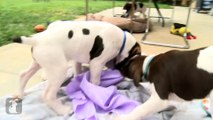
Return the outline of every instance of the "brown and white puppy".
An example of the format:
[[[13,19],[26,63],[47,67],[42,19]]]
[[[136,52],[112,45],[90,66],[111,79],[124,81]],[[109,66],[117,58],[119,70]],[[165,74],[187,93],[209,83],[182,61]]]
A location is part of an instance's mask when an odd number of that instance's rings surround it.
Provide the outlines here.
[[[137,13],[138,12],[143,14],[145,18],[145,13],[146,9],[143,3],[141,2],[136,2],[133,4],[132,2],[128,2],[123,6],[123,10],[127,10],[126,11],[121,17],[122,17],[126,18],[131,17],[132,12],[135,12],[133,14]]]
[[[125,65],[121,69],[125,75],[131,77],[135,75],[139,78],[140,77],[144,76],[146,81],[151,83],[151,91],[152,93],[150,98],[143,104],[134,109],[132,112],[126,115],[122,115],[116,118],[116,120],[141,120],[145,117],[156,112],[158,112],[168,107],[169,106],[174,105],[174,101],[190,101],[194,99],[201,99],[205,97],[210,97],[211,102],[213,103],[213,46],[209,47],[198,49],[190,51],[175,51],[175,50],[154,56],[135,56],[135,59],[131,60]],[[211,111],[213,114],[213,104],[211,104]],[[136,72],[128,71],[132,69],[132,70]],[[135,81],[136,83],[140,81]]]
[[[18,97],[23,98],[24,89],[28,81],[31,77],[34,74],[41,68],[43,68],[47,77],[48,85],[44,93],[43,98],[46,103],[55,111],[60,114],[66,114],[70,112],[70,106],[62,105],[60,101],[56,99],[56,94],[61,85],[64,81],[66,77],[66,73],[68,68],[68,61],[73,60],[77,62],[74,66],[75,75],[79,74],[81,69],[81,63],[90,63],[90,71],[91,75],[90,80],[93,83],[98,85],[100,82],[100,77],[102,69],[104,68],[106,64],[113,67],[114,65],[119,63],[130,56],[140,53],[140,47],[139,45],[131,34],[127,32],[124,32],[119,28],[109,23],[96,21],[57,21],[52,23],[51,23],[45,31],[35,34],[29,37],[23,36],[14,40],[17,42],[32,45],[32,55],[34,59],[32,64],[26,71],[21,74],[20,79],[20,89]]]

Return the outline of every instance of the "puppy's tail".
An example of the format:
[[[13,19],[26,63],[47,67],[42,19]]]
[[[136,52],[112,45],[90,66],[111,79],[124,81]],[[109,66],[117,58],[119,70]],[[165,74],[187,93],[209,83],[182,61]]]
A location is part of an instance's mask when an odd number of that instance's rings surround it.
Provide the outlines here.
[[[36,45],[37,41],[32,37],[21,36],[21,37],[14,38],[13,41],[14,42],[19,43],[26,44],[34,46]]]

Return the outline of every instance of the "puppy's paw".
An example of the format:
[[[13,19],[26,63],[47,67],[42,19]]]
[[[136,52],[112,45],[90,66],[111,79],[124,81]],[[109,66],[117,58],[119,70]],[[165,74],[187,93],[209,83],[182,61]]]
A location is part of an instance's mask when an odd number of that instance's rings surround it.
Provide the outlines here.
[[[16,93],[12,95],[12,98],[15,99],[23,99],[24,94]]]
[[[17,102],[22,100],[23,99],[23,95],[22,94],[18,94],[16,93],[12,95],[12,99],[15,101],[17,101]]]

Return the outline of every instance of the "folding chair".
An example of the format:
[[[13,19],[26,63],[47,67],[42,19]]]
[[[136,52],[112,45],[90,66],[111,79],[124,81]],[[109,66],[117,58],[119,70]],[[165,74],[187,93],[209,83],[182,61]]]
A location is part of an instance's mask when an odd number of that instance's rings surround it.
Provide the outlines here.
[[[152,0],[149,0],[148,16],[147,20],[148,19],[147,27],[144,35],[142,38],[142,43],[152,45],[163,46],[170,47],[179,48],[186,49],[190,48],[190,46],[186,38],[186,30],[184,35],[184,37],[183,35],[184,45],[170,44],[157,42],[151,41],[146,41],[146,39],[149,33],[149,26],[150,28],[149,24],[151,16],[150,17],[151,6]],[[186,23],[186,28],[187,30],[188,26],[191,10],[191,3],[188,9],[188,13]],[[173,24],[174,12],[176,1],[174,0],[173,5],[173,9],[171,19]],[[164,19],[161,13],[160,14],[158,13],[160,16],[157,18],[162,18],[163,21],[162,26],[164,26],[165,22],[164,24]],[[157,4],[157,2],[154,2],[154,4]]]

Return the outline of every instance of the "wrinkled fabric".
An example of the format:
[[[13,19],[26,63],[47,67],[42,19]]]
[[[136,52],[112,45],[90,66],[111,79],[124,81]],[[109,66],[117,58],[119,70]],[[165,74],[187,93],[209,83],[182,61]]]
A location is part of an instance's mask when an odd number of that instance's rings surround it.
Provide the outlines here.
[[[100,86],[95,85],[90,82],[89,83],[90,73],[86,72],[76,77],[71,80],[72,82],[69,83],[66,89],[67,94],[69,97],[73,102],[73,108],[77,119],[93,120],[97,120],[96,115],[96,113],[111,113],[123,114],[127,113],[131,111],[138,105],[139,105],[139,102],[132,100],[121,94],[117,92],[117,88],[114,85],[118,83],[124,79],[120,72],[116,70],[106,70],[102,72],[101,77],[101,81]]]
[[[41,98],[41,96],[47,85],[48,81],[45,81],[40,83],[29,89],[27,89],[28,93],[24,98],[22,101],[22,114],[14,114],[14,115],[6,113],[5,103],[7,98],[11,98],[11,95],[4,96],[0,98],[0,120],[65,120],[64,116],[60,116],[49,107]],[[208,115],[206,113],[203,109],[200,104],[200,101],[196,101],[192,102],[188,102],[178,107],[177,105],[178,110],[172,109],[153,114],[143,120],[212,120],[211,118],[206,116]],[[133,82],[128,80],[124,77],[125,80],[116,85],[118,89],[119,93],[120,93],[126,96],[131,99],[132,99],[139,101],[142,105],[149,97],[149,87],[144,87],[140,85],[139,87],[135,87]],[[72,103],[73,103],[68,97],[65,92],[65,87],[61,87],[58,93],[58,99],[60,99],[61,100],[63,104],[68,105],[72,107]],[[115,116],[114,114],[106,113],[98,113],[96,117],[100,120],[114,120]],[[71,115],[73,116],[69,116],[68,120],[78,120],[80,119],[76,119],[75,115]]]

